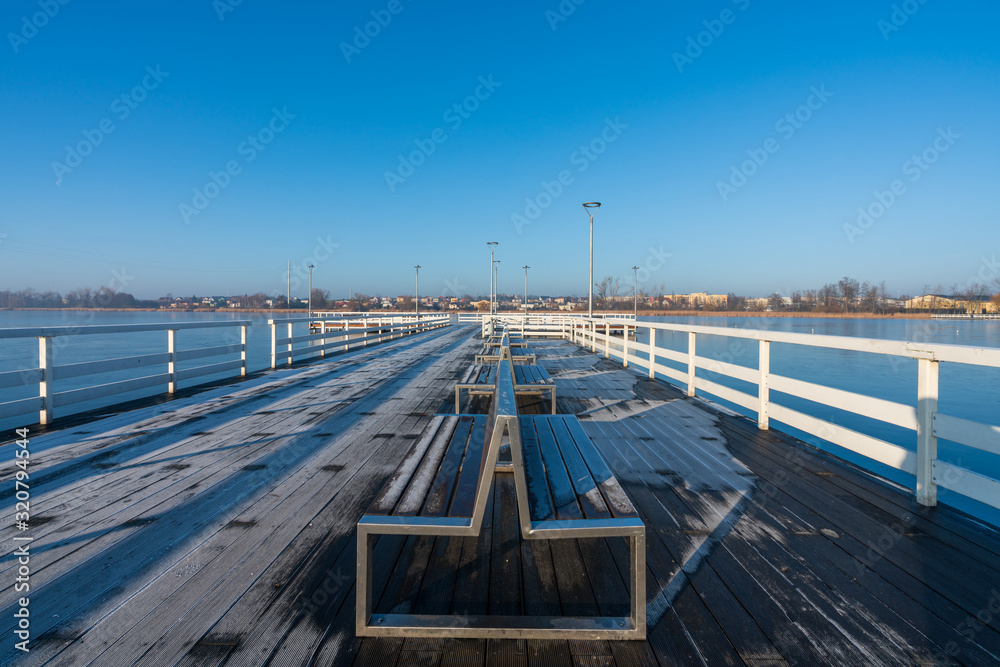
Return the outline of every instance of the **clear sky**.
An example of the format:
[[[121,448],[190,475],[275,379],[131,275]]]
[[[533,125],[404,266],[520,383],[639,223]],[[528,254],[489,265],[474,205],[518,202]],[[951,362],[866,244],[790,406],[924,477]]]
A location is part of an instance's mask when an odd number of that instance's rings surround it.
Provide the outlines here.
[[[1000,4],[954,0],[767,2],[612,3],[605,0],[476,3],[420,0],[279,3],[256,0],[183,0],[167,3],[60,0],[6,0],[0,15],[0,289],[67,290],[112,285],[143,298],[193,294],[284,293],[286,262],[315,265],[314,285],[338,295],[354,292],[397,294],[411,291],[418,263],[422,295],[487,291],[490,241],[498,241],[500,291],[521,292],[527,263],[531,294],[587,294],[588,222],[582,202],[604,202],[595,219],[595,276],[616,275],[631,283],[635,264],[646,287],[756,295],[821,286],[845,276],[887,284],[891,293],[1000,277],[998,157],[1000,153]]]

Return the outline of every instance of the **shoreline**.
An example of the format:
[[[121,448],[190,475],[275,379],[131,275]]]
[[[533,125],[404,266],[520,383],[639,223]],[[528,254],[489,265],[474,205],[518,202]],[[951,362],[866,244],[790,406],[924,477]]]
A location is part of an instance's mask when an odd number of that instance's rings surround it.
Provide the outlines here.
[[[639,311],[639,316],[662,317],[721,317],[754,318],[768,317],[779,318],[851,319],[932,319],[933,313],[892,313],[886,314],[864,313],[831,313],[809,312],[767,312],[745,311]]]
[[[926,312],[877,314],[873,313],[845,313],[737,311],[707,311],[687,310],[679,311],[639,310],[638,315],[644,317],[689,317],[784,318],[853,319],[932,319],[933,313]],[[294,314],[307,314],[300,309],[242,309],[238,308],[198,309],[126,308],[32,308],[1,308],[0,312],[115,312],[238,313],[277,314],[283,315]],[[372,317],[411,314],[412,311],[382,310],[369,312],[367,316]],[[533,310],[531,314],[557,315],[562,314],[582,315],[576,311]],[[476,311],[427,311],[426,314],[474,314]],[[627,315],[632,311],[600,311],[595,314]],[[514,312],[500,311],[500,314],[520,314],[520,311]],[[322,312],[353,312],[351,311],[327,311]]]

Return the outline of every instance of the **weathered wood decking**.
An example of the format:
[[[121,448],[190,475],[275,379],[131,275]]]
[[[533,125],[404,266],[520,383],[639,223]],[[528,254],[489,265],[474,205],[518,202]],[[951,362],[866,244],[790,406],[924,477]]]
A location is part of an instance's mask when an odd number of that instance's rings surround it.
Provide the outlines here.
[[[356,639],[354,635],[355,523],[435,412],[453,411],[453,386],[467,370],[480,343],[470,328],[448,328],[31,439],[31,530],[17,534],[6,521],[1,536],[11,554],[14,534],[31,535],[31,654],[13,649],[14,557],[2,561],[0,662],[33,665],[244,665],[731,664],[996,664],[1000,656],[1000,535],[947,508],[920,509],[910,495],[775,431],[761,433],[747,420],[721,412],[564,342],[531,342],[558,385],[558,412],[576,412],[647,524],[648,641],[630,642]],[[627,608],[627,545],[620,539],[523,542],[518,536],[512,479],[500,474],[479,539],[382,537],[375,547],[375,609],[419,612],[621,614]],[[530,397],[524,411],[547,412],[547,400]],[[483,412],[486,398],[476,398],[462,410]],[[4,482],[7,507],[13,508],[12,483]],[[12,463],[14,450],[7,444],[0,451]]]

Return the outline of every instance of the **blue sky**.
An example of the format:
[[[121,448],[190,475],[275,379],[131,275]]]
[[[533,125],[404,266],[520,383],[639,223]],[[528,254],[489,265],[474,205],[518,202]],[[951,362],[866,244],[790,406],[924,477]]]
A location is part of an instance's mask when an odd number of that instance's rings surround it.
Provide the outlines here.
[[[822,286],[845,275],[886,284],[891,293],[1000,277],[993,258],[1000,252],[998,167],[1000,145],[999,6],[981,2],[764,3],[757,0],[625,5],[599,0],[527,3],[394,1],[277,3],[195,0],[160,3],[9,0],[0,14],[0,122],[0,288],[58,290],[113,285],[146,299],[166,294],[283,293],[286,262],[315,265],[314,285],[332,292],[401,293],[412,291],[414,264],[421,264],[421,294],[482,293],[488,289],[489,240],[499,241],[500,291],[521,292],[527,263],[530,293],[587,294],[588,220],[581,202],[604,202],[595,219],[595,276],[616,275],[630,282],[636,264],[646,288],[760,295]]]

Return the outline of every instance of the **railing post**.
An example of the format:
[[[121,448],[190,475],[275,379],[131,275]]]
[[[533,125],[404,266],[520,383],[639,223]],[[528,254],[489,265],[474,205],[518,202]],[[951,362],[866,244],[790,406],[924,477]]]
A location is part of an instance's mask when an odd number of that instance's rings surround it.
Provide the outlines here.
[[[590,325],[590,329],[591,329],[590,333],[591,343],[592,352],[596,352],[596,323],[591,319]]]
[[[655,367],[656,357],[655,353],[656,345],[656,338],[657,330],[650,325],[649,352],[648,350],[649,368],[649,379],[655,379]]]
[[[759,369],[758,392],[758,428],[761,430],[769,430],[768,410],[769,396],[769,369],[770,341],[764,340],[759,340]]]
[[[363,347],[368,347],[368,319],[363,317],[363,326],[364,330],[363,337]]]
[[[277,361],[277,325],[274,320],[270,320],[269,322],[271,329],[271,368],[272,370],[276,369]]]
[[[692,397],[695,396],[696,362],[695,364],[696,352],[696,336],[695,332],[689,332],[688,341],[688,380],[687,395]]]
[[[934,481],[933,474],[934,462],[937,458],[937,440],[933,432],[933,418],[938,409],[938,394],[939,362],[931,359],[918,359],[917,418],[917,456],[916,499],[919,504],[926,506],[935,506],[937,502],[937,486]]]
[[[241,325],[241,377],[245,377],[247,373],[247,325]]]
[[[53,407],[52,403],[53,387],[53,374],[52,341],[51,337],[39,337],[39,367],[42,373],[42,377],[39,383],[39,393],[42,403],[39,418],[40,424],[45,425],[50,424],[53,419]]]
[[[168,329],[168,341],[167,345],[168,349],[168,394],[175,394],[176,386],[176,330],[172,329]]]
[[[610,358],[610,324],[606,319],[605,324],[605,333],[604,331],[605,339],[605,358]]]
[[[288,321],[287,326],[287,330],[288,342],[287,344],[288,366],[293,366],[293,323]]]
[[[320,357],[323,358],[326,356],[326,321],[322,319],[319,323],[320,329]]]
[[[628,332],[627,328],[623,330],[623,339],[622,354],[623,366],[628,369],[629,363],[628,358],[629,354],[628,337]]]

